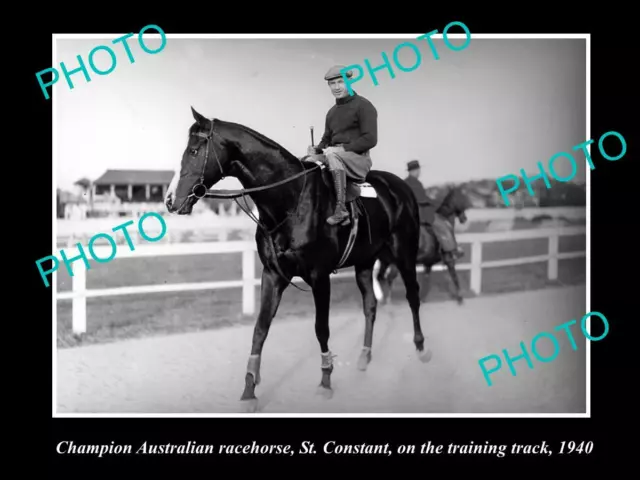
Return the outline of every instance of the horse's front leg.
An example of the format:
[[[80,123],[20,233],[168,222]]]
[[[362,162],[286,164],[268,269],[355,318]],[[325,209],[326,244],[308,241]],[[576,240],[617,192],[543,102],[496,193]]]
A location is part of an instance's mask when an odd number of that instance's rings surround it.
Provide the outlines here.
[[[372,358],[371,350],[372,346],[374,325],[376,317],[377,307],[377,300],[374,293],[373,284],[372,267],[366,267],[356,266],[356,279],[357,285],[362,295],[363,307],[365,318],[365,325],[364,344],[358,362],[358,369],[365,371]]]
[[[316,311],[315,328],[316,335],[320,346],[321,354],[321,369],[322,373],[320,385],[317,392],[327,398],[331,398],[333,394],[331,383],[331,375],[333,371],[333,356],[329,348],[328,343],[330,335],[329,320],[329,315],[331,291],[330,275],[323,275],[314,279],[312,283],[312,288]]]
[[[288,283],[276,273],[265,268],[262,273],[261,286],[261,304],[260,309],[254,330],[250,357],[249,357],[245,379],[245,387],[241,399],[245,404],[246,411],[257,411],[257,399],[255,395],[255,388],[260,382],[260,363],[262,350],[272,322],[280,303],[282,295]]]
[[[421,285],[420,292],[420,299],[421,303],[426,303],[428,295],[430,291],[431,285],[431,275],[432,265],[428,264],[423,264],[424,269],[423,278]]]

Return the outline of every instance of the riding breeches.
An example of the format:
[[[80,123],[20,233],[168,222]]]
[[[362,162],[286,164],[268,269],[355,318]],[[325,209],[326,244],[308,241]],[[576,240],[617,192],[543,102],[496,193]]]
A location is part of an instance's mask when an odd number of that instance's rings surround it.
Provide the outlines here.
[[[445,252],[456,251],[457,245],[452,224],[439,214],[436,214],[433,224],[430,227],[437,238],[442,248]]]
[[[344,170],[348,179],[358,182],[364,182],[372,165],[371,159],[367,152],[362,155],[354,152],[347,151],[343,152],[333,152],[328,155],[320,154],[312,155],[313,159],[323,163],[328,166],[330,170]]]

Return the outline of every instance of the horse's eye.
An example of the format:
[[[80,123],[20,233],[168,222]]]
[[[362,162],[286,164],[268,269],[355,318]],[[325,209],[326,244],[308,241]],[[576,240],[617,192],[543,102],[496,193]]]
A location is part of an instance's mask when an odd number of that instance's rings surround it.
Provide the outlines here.
[[[195,156],[196,155],[197,155],[198,150],[194,148],[193,147],[190,151],[191,155]]]

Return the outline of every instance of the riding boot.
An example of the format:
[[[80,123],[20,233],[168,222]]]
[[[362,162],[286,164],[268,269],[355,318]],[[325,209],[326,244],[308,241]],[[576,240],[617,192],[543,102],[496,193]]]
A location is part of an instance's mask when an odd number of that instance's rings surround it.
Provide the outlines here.
[[[334,182],[336,194],[336,207],[333,215],[327,218],[326,222],[331,225],[342,224],[348,225],[350,223],[349,214],[345,206],[346,186],[346,172],[343,170],[331,170]]]
[[[458,260],[464,256],[464,251],[459,245],[456,238],[455,239],[455,234],[453,226],[451,224],[450,229],[450,233],[451,239],[453,246],[452,254],[453,254],[454,259]]]

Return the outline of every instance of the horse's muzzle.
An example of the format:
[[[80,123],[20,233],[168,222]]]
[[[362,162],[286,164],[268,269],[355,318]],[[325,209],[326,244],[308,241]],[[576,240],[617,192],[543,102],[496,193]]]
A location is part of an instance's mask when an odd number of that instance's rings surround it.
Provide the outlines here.
[[[194,201],[194,197],[190,195],[185,197],[179,198],[174,195],[169,195],[165,200],[165,205],[169,213],[175,214],[182,215],[190,214],[193,209]]]

